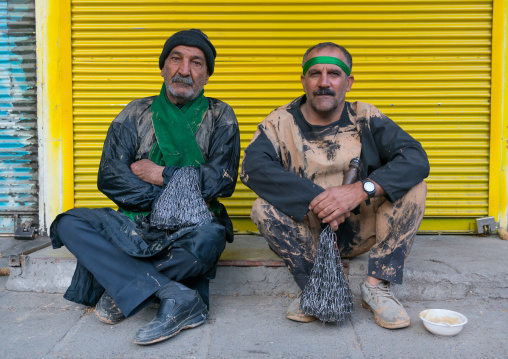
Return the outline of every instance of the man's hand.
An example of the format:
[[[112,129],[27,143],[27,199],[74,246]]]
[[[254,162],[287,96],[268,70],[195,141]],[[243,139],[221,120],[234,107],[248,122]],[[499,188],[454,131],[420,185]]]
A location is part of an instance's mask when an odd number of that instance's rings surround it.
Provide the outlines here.
[[[165,166],[160,166],[151,161],[147,159],[143,159],[132,163],[130,166],[131,171],[142,180],[148,183],[154,184],[159,186],[163,186],[163,178],[162,174]]]
[[[356,182],[356,183],[349,185],[330,187],[313,199],[309,206],[309,210],[312,210],[315,215],[324,223],[328,223],[335,232],[338,228],[339,224],[343,222],[350,216],[350,212],[362,202],[368,199],[368,195],[363,189],[362,182]]]

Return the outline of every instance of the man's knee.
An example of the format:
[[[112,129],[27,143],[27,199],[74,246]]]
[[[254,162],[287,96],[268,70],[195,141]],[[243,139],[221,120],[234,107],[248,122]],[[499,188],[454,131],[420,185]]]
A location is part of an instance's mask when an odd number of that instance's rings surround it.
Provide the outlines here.
[[[56,231],[57,235],[61,241],[65,244],[77,237],[75,236],[76,232],[82,224],[80,219],[70,215],[63,215],[59,220],[57,224]]]
[[[427,190],[426,182],[422,181],[410,189],[407,194],[392,205],[383,215],[387,219],[386,215],[398,225],[400,231],[416,233],[424,214]]]
[[[381,210],[377,212],[376,221],[376,241],[380,248],[391,248],[391,250],[397,247],[405,248],[401,253],[407,255],[412,245],[413,241],[424,215],[427,189],[427,184],[423,181],[409,190],[407,194],[394,203],[389,205],[383,205]]]
[[[426,182],[422,181],[410,189],[403,197],[392,203],[384,198],[376,199],[379,202],[373,201],[374,205],[370,207],[362,204],[361,211],[361,215],[353,216],[348,219],[349,224],[344,235],[350,239],[346,242],[341,250],[341,254],[346,258],[354,257],[367,252],[377,243],[382,243],[388,239],[395,242],[402,242],[406,244],[408,249],[411,247],[412,241],[420,224],[424,213],[427,190]],[[394,242],[389,245],[394,246]]]
[[[387,219],[389,217],[405,217],[408,211],[410,210],[418,212],[422,216],[425,209],[425,204],[427,192],[427,186],[424,180],[413,187],[402,197],[393,203],[386,200],[382,201],[378,207],[375,206],[374,210],[376,214],[376,221]]]
[[[294,228],[300,224],[294,220],[263,199],[258,197],[254,203],[251,212],[251,218],[259,230],[263,235],[269,235],[269,233],[275,229],[290,228]]]
[[[282,240],[284,236],[281,233],[288,234],[292,231],[285,228],[288,221],[284,217],[285,215],[280,212],[273,206],[263,199],[258,197],[254,203],[251,212],[251,218],[255,225],[273,250],[278,247],[278,242]],[[278,254],[278,249],[274,251]]]
[[[225,247],[225,227],[217,223],[213,222],[210,224],[200,226],[186,236],[174,242],[171,248],[156,256],[152,261],[152,263],[158,271],[163,272],[170,280],[180,281],[191,278],[197,278],[206,275],[214,276],[217,263]]]
[[[422,181],[410,189],[407,194],[403,197],[406,200],[408,200],[418,204],[424,207],[425,205],[426,198],[427,192],[427,185],[425,181]]]
[[[226,230],[224,226],[213,221],[212,223],[198,227],[191,235],[187,237],[175,242],[174,247],[184,249],[196,258],[200,264],[209,269],[216,264],[225,248],[226,242]]]
[[[251,212],[251,218],[258,228],[259,229],[260,224],[264,222],[268,217],[269,219],[268,212],[270,208],[270,204],[263,199],[259,197],[255,201],[252,207]]]

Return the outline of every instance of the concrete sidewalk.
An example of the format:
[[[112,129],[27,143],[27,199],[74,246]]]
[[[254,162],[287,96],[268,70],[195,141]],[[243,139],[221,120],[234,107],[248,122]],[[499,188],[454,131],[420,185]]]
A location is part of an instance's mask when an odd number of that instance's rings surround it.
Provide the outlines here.
[[[3,336],[0,354],[6,358],[46,358],[50,357],[87,358],[371,358],[508,358],[508,292],[507,275],[508,243],[495,237],[449,236],[418,236],[406,266],[404,285],[394,287],[411,317],[412,325],[407,329],[391,331],[378,327],[369,312],[362,308],[357,295],[355,300],[356,310],[351,320],[340,326],[315,323],[301,324],[285,319],[285,310],[297,291],[286,269],[265,251],[262,238],[248,236],[229,247],[223,258],[223,264],[233,264],[232,257],[239,266],[248,259],[259,265],[252,267],[222,265],[212,286],[211,318],[201,327],[185,331],[168,341],[147,347],[134,345],[132,339],[137,329],[152,319],[157,309],[152,305],[126,321],[114,326],[106,325],[96,319],[92,309],[66,301],[58,294],[28,292],[18,291],[37,285],[37,276],[49,289],[66,286],[48,279],[53,271],[58,270],[61,278],[69,277],[75,264],[72,256],[50,257],[44,250],[30,254],[24,268],[12,268],[8,288],[0,292],[0,330]],[[426,308],[443,308],[462,312],[469,320],[460,335],[448,338],[435,336],[426,331],[417,314]],[[354,292],[365,274],[366,256],[350,261],[350,283]],[[0,289],[6,285],[6,277],[0,277]],[[252,255],[242,258],[238,255],[250,251]],[[235,245],[241,253],[234,253]]]
[[[321,324],[317,322],[304,324],[289,321],[285,317],[285,310],[292,298],[279,296],[212,296],[211,318],[201,327],[184,331],[168,341],[147,347],[140,347],[131,342],[137,329],[152,319],[156,312],[154,307],[146,308],[135,316],[115,326],[105,325],[97,320],[91,309],[64,300],[61,295],[51,294],[15,292],[3,290],[0,294],[0,330],[2,334],[1,357],[6,358],[465,358],[507,358],[508,354],[508,309],[507,299],[487,299],[475,298],[447,301],[404,301],[413,325],[403,330],[390,331],[377,326],[369,313],[356,302],[357,309],[351,320],[341,326]],[[469,322],[461,333],[454,337],[437,337],[427,332],[418,318],[418,312],[428,308],[445,308],[459,311],[467,316]]]

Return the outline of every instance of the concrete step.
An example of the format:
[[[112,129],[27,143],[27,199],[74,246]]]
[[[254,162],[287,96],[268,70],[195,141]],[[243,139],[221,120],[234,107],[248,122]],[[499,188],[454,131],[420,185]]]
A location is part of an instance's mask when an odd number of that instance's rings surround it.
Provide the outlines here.
[[[393,291],[400,300],[442,300],[463,299],[469,297],[496,298],[508,298],[508,285],[506,279],[508,275],[508,267],[506,263],[508,256],[508,241],[502,241],[497,236],[483,237],[448,235],[418,235],[406,263],[403,285],[393,285]],[[211,295],[250,295],[297,295],[299,290],[281,259],[270,250],[262,237],[253,235],[237,235],[234,243],[228,245],[221,258],[216,278],[211,282]],[[77,260],[64,248],[56,250],[46,248],[22,257],[21,267],[11,267],[9,279],[6,286],[7,290],[55,293],[63,293],[70,283]],[[365,254],[349,261],[349,282],[354,295],[359,296],[359,286],[366,274],[368,255]]]
[[[26,255],[32,253],[46,247],[50,246],[50,239],[47,237],[38,237],[34,239],[26,239],[18,240],[11,236],[2,236],[0,239],[0,276],[8,276],[10,271],[10,265],[16,265],[19,261],[19,256]]]
[[[22,255],[26,255],[34,252],[49,246],[51,245],[49,237],[38,237],[34,239],[24,239],[20,240],[16,239],[12,236],[2,236],[0,239],[0,268],[7,267],[11,264],[10,261],[16,262],[18,256]]]

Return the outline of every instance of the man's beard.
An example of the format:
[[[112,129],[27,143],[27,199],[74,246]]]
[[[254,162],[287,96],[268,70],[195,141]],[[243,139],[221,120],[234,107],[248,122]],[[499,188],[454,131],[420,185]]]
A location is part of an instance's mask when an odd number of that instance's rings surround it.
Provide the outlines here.
[[[191,101],[198,96],[204,86],[204,81],[202,81],[202,84],[198,83],[195,85],[194,81],[192,80],[191,76],[186,76],[186,77],[176,74],[170,81],[166,81],[166,88],[170,95],[176,100],[178,104],[183,104],[187,103]],[[191,86],[186,93],[178,93],[175,88],[171,85],[175,83],[181,83],[186,84]]]

